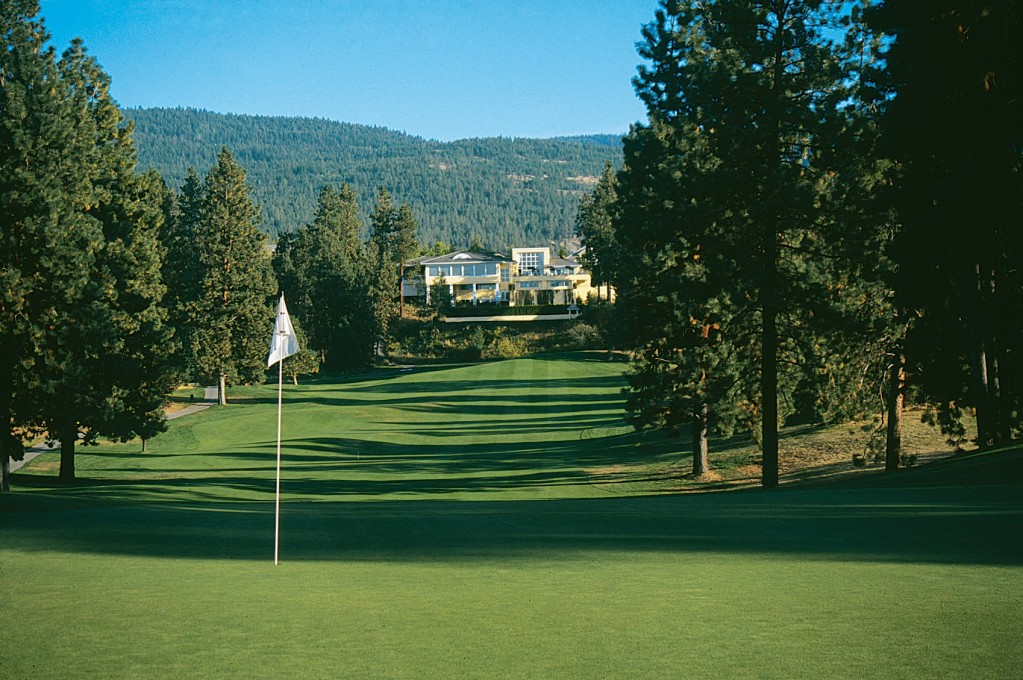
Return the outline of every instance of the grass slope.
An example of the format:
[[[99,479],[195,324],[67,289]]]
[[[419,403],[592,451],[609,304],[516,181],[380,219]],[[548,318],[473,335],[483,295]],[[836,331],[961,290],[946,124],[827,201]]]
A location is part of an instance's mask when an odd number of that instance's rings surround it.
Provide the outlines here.
[[[622,434],[619,365],[577,357],[555,357],[371,375],[342,384],[317,383],[287,390],[280,567],[272,564],[275,388],[239,390],[243,402],[178,420],[142,454],[132,445],[87,449],[78,463],[84,482],[68,489],[53,485],[51,457],[43,456],[14,478],[18,492],[0,498],[0,592],[6,629],[19,634],[0,647],[0,673],[5,677],[457,677],[991,677],[1019,677],[1023,632],[1023,511],[1018,450],[952,460],[905,473],[769,492],[750,490],[711,494],[671,495],[658,471],[673,464],[669,443]],[[604,475],[625,460],[628,472]]]

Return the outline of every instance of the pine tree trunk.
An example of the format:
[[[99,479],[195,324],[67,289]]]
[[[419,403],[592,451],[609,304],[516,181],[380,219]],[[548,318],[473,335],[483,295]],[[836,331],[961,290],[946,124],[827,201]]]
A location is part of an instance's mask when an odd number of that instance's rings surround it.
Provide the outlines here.
[[[3,391],[0,401],[0,416],[3,420],[0,432],[0,492],[10,492],[10,465],[11,455],[10,444],[13,440],[10,410],[11,404],[10,391],[7,386],[9,382],[4,382],[0,387]]]
[[[762,425],[762,487],[773,488],[778,485],[779,471],[777,385],[778,355],[777,313],[775,300],[765,301],[764,308],[761,373]]]
[[[67,420],[59,426],[60,449],[61,451],[60,460],[59,481],[66,483],[72,482],[76,479],[75,464],[75,448],[77,443],[78,433],[77,425],[74,420]]]
[[[896,349],[893,363],[890,368],[888,398],[886,444],[886,461],[885,470],[888,472],[898,470],[901,460],[901,443],[902,417],[905,395],[906,359],[901,349]]]
[[[979,336],[979,330],[974,327],[971,331],[971,356],[972,390],[976,410],[977,440],[978,447],[982,449],[988,448],[991,442],[991,433],[989,399],[989,388],[987,368],[987,353],[983,341]]]
[[[3,431],[0,431],[0,492],[10,492],[10,479],[11,473],[10,464],[12,452],[12,445],[15,440],[11,432],[10,418],[5,416]]]
[[[693,476],[698,477],[704,474],[709,470],[708,448],[708,421],[709,409],[707,404],[703,402],[694,412],[692,426],[693,460]]]
[[[770,218],[764,226],[763,240],[764,262],[764,278],[761,291],[762,310],[761,369],[762,487],[775,488],[779,482],[778,383],[778,368],[779,338],[777,324],[778,311],[777,260],[777,235],[774,220]]]
[[[1005,365],[1005,353],[1003,348],[999,345],[993,353],[993,365],[996,378],[996,394],[997,420],[998,424],[997,433],[1000,444],[1008,444],[1012,439],[1012,418],[1010,400],[1003,394],[1001,383],[1001,367]]]
[[[1006,425],[1003,418],[1003,403],[1001,391],[1000,364],[998,357],[997,342],[991,341],[992,349],[986,353],[988,384],[989,423],[991,444],[998,446],[1010,438],[1002,435]]]
[[[763,277],[760,296],[762,308],[761,405],[762,427],[762,487],[773,488],[778,485],[779,471],[778,428],[778,366],[779,338],[777,324],[779,302],[778,269],[778,230],[780,219],[777,205],[779,189],[777,177],[781,164],[781,113],[783,109],[784,41],[783,31],[778,30],[774,38],[774,52],[771,88],[773,99],[765,137],[765,147],[768,151],[765,161],[766,180],[763,199],[767,201],[762,237]],[[778,9],[777,19],[779,27],[785,24],[787,11],[784,6]]]
[[[997,270],[992,270],[990,276],[990,285],[991,297],[989,318],[994,317],[997,323],[991,323],[989,357],[989,376],[991,380],[991,401],[995,423],[994,434],[999,444],[1008,444],[1012,439],[1012,411],[1011,400],[1006,394],[1012,392],[1011,383],[1003,384],[1003,378],[1012,373],[1002,374],[1012,365],[1007,361],[1006,344],[1005,340],[1012,337],[1011,332],[1007,332],[1007,326],[1016,316],[1017,310],[1006,290],[1005,281],[999,281]]]
[[[11,474],[10,465],[10,453],[6,444],[0,443],[0,492],[6,493],[10,491],[10,478]]]
[[[979,448],[984,449],[988,448],[992,442],[991,412],[989,400],[989,390],[987,356],[987,349],[985,343],[985,325],[982,321],[984,304],[983,294],[984,286],[981,266],[978,262],[975,266],[976,285],[973,314],[968,320],[970,336],[970,356],[973,400],[976,409],[977,443]]]
[[[226,374],[220,372],[218,383],[218,404],[222,406],[227,405],[226,390]]]
[[[13,398],[11,383],[11,364],[6,361],[0,360],[0,418],[2,418],[2,425],[0,425],[0,492],[10,492],[10,476],[11,444],[14,440],[12,416]]]

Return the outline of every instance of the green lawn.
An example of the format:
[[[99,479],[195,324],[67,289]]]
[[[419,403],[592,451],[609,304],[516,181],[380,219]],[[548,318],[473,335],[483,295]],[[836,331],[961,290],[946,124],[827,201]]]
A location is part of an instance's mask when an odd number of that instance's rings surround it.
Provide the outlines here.
[[[286,386],[280,566],[272,565],[276,385],[235,391],[240,403],[182,418],[141,453],[137,444],[84,448],[78,462],[81,483],[67,489],[54,484],[56,454],[45,454],[15,476],[15,493],[0,498],[0,619],[7,634],[0,648],[0,677],[438,677],[1006,678],[1023,676],[1023,503],[1018,451],[933,464],[890,478],[871,476],[826,485],[683,495],[665,474],[679,460],[668,441],[632,435],[622,426],[621,365],[579,355],[377,373],[344,382]]]

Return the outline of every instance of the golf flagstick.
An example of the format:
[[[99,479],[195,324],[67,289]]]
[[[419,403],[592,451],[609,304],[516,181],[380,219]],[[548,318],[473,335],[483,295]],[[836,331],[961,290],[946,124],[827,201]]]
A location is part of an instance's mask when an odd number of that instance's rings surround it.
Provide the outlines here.
[[[278,393],[277,433],[276,456],[276,480],[275,503],[275,530],[274,553],[274,564],[278,565],[279,545],[280,496],[281,451],[281,426],[282,404],[282,392],[283,360],[278,362],[279,370]]]
[[[274,554],[274,564],[278,565],[279,560],[280,480],[281,462],[281,428],[282,406],[283,361],[286,357],[299,352],[299,347],[296,334],[290,320],[282,291],[279,302],[267,365],[272,366],[276,361],[279,367],[276,460],[275,521]]]

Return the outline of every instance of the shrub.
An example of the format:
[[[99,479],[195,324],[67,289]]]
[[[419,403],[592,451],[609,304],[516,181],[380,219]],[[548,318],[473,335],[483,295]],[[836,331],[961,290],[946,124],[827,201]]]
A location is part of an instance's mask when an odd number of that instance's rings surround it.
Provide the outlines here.
[[[529,352],[529,344],[525,338],[512,336],[502,336],[496,338],[494,342],[490,345],[486,354],[486,358],[499,359],[509,359],[521,357]]]
[[[472,361],[477,361],[482,359],[488,342],[488,335],[485,329],[481,326],[471,326],[467,335],[464,353],[466,359]]]
[[[565,334],[565,349],[574,350],[596,349],[601,347],[606,343],[602,333],[595,326],[585,323],[577,322],[572,325]]]

